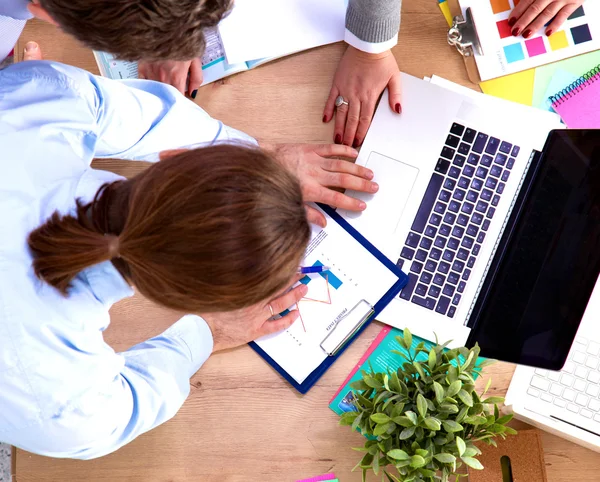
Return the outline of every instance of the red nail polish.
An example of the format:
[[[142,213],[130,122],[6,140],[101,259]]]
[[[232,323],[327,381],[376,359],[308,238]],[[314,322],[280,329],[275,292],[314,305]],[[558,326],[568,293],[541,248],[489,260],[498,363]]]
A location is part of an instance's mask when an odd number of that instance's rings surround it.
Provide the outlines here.
[[[509,27],[510,27],[514,26],[517,20],[516,17],[511,17],[508,21],[508,23]]]
[[[546,32],[546,36],[548,36],[548,37],[552,35],[553,34],[553,30],[552,29],[548,29]]]
[[[335,144],[341,144],[341,135],[339,134],[338,133],[335,137]]]
[[[520,30],[521,32],[520,28],[514,28],[511,33],[512,35],[512,36],[516,37],[519,36]]]
[[[353,148],[357,148],[359,145],[358,139],[355,138],[352,145]]]
[[[529,38],[531,36],[532,32],[530,29],[528,29],[523,32],[523,37],[525,38]]]
[[[402,111],[401,105],[400,103],[396,103],[395,108],[395,110],[399,115]]]
[[[327,121],[327,117],[325,114],[323,117],[323,123],[326,123]]]

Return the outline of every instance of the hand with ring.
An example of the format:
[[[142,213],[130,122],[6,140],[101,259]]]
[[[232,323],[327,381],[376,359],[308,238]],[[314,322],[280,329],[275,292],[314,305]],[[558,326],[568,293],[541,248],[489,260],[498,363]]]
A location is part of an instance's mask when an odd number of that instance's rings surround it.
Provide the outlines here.
[[[323,122],[328,123],[335,117],[334,138],[334,143],[357,147],[362,145],[376,108],[377,101],[387,86],[389,90],[389,104],[391,109],[398,114],[402,112],[401,85],[401,76],[395,57],[390,50],[377,54],[370,54],[349,46],[340,62],[334,78],[332,87],[324,111]]]
[[[299,316],[298,310],[292,310],[279,319],[271,319],[293,306],[306,295],[308,289],[305,284],[300,285],[279,295],[275,298],[267,302],[262,302],[246,308],[232,312],[202,314],[203,319],[209,324],[213,337],[213,352],[219,351],[243,345],[258,338],[284,330],[290,327]],[[294,284],[298,279],[298,275],[294,279]]]

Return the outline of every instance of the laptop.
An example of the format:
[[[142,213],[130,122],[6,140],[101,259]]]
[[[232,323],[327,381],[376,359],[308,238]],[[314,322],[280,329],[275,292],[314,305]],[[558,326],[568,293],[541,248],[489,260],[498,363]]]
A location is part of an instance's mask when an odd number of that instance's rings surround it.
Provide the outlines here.
[[[480,344],[482,356],[552,370],[562,369],[600,272],[600,135],[598,131],[566,131],[555,114],[474,93],[461,92],[403,75],[403,114],[395,115],[388,106],[387,93],[383,95],[357,162],[373,170],[380,188],[377,194],[350,193],[367,202],[367,209],[360,214],[343,212],[348,221],[409,274],[409,283],[377,318],[397,328],[409,327],[412,332],[427,339],[452,340],[451,346]]]

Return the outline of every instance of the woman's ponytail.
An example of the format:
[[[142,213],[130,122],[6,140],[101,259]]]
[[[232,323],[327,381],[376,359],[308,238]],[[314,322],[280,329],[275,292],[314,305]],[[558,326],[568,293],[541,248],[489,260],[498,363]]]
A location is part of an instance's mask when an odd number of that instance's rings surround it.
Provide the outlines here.
[[[34,259],[33,264],[35,274],[42,280],[59,290],[65,296],[74,278],[83,270],[93,265],[120,257],[120,243],[118,235],[108,233],[106,227],[100,224],[107,224],[107,215],[102,216],[103,222],[98,222],[98,208],[106,207],[106,200],[113,185],[108,184],[101,187],[91,204],[84,205],[78,199],[76,214],[62,216],[56,211],[45,224],[30,233],[28,243]],[[96,212],[92,213],[91,208]]]

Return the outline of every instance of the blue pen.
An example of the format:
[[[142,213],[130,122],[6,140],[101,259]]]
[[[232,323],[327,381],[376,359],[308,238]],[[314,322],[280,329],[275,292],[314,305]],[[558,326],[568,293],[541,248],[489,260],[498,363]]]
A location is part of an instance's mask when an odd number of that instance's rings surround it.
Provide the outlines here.
[[[298,269],[297,273],[302,274],[316,273],[320,273],[325,271],[329,271],[331,268],[327,266],[319,265],[318,266],[300,267]]]

